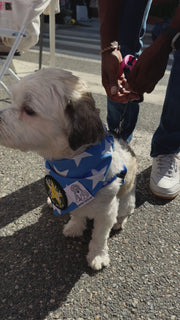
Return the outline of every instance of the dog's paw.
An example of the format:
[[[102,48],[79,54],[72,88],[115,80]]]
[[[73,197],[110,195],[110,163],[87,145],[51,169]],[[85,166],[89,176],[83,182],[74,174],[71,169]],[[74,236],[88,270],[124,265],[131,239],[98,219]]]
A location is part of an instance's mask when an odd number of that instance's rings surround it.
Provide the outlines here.
[[[66,237],[79,237],[83,235],[83,232],[84,230],[81,225],[79,225],[75,223],[70,220],[64,227],[63,231],[63,235]]]
[[[88,265],[93,269],[96,270],[100,270],[104,267],[108,267],[110,262],[110,259],[108,253],[100,255],[93,255],[90,253],[88,253],[87,258]]]
[[[114,230],[123,230],[124,229],[128,219],[128,217],[119,217],[121,218],[117,218],[117,222],[114,224],[113,229]]]

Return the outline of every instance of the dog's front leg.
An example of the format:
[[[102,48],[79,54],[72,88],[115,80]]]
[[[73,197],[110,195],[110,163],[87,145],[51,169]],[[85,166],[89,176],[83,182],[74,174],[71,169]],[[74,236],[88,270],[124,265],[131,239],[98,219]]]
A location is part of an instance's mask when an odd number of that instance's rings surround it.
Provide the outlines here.
[[[86,218],[79,215],[78,214],[78,213],[73,214],[75,215],[71,215],[71,217],[67,224],[64,227],[64,228],[63,232],[64,236],[69,237],[78,237],[83,235],[83,231],[85,230],[86,226]]]
[[[92,238],[89,244],[89,252],[87,256],[87,260],[90,267],[95,270],[99,270],[103,267],[104,267],[108,266],[110,261],[108,251],[108,243],[107,243],[111,229],[115,222],[117,216],[118,202],[116,198],[114,198],[110,205],[105,208],[103,214],[101,214],[98,211],[96,216],[95,214],[94,222],[94,226],[92,234]],[[100,209],[103,210],[103,208]]]

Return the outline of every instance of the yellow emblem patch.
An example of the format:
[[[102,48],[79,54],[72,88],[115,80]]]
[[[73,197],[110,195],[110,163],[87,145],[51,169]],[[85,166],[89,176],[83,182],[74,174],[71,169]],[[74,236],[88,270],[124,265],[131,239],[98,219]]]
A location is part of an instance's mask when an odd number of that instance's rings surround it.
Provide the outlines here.
[[[64,190],[60,185],[52,176],[48,175],[46,175],[45,178],[45,185],[48,195],[50,198],[53,204],[58,208],[62,210],[66,209],[67,207],[67,198]]]

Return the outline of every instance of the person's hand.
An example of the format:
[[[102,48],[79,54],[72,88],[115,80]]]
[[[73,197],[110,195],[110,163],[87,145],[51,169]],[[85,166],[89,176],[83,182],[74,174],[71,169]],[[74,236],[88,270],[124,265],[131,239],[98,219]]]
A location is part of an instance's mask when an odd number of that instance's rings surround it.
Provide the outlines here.
[[[142,94],[145,92],[149,93],[152,92],[158,81],[163,77],[168,61],[169,54],[171,50],[170,49],[169,40],[165,35],[161,35],[156,39],[152,45],[143,51],[135,65],[133,67],[131,71],[128,75],[128,80],[129,90]]]
[[[125,74],[119,75],[119,65],[122,61],[122,56],[120,51],[116,49],[115,50],[111,52],[105,53],[102,56],[102,83],[104,87],[109,98],[114,101],[121,103],[127,103],[128,101],[139,100],[139,96],[135,93],[133,93],[129,90],[127,90],[127,81],[124,75]]]

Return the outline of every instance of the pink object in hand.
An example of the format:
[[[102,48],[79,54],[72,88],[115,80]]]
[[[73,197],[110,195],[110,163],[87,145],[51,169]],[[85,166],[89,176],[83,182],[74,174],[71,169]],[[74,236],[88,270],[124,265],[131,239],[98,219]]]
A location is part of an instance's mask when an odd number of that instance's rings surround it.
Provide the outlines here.
[[[125,75],[132,70],[133,67],[137,60],[133,55],[126,55],[123,59],[121,63],[120,62],[119,75],[120,76],[123,74],[121,73],[125,73]]]

